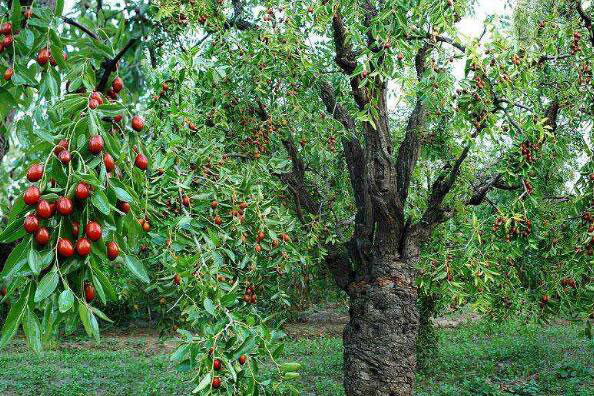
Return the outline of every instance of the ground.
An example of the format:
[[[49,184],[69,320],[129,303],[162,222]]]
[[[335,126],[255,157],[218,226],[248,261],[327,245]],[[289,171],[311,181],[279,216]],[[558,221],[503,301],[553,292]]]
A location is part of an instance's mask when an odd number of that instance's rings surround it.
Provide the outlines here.
[[[443,327],[439,330],[441,351],[430,371],[418,374],[416,395],[485,395],[537,395],[594,396],[594,342],[583,337],[583,326],[566,322],[542,326],[516,323],[495,324],[466,315],[441,319],[437,322]],[[99,345],[85,338],[69,339],[38,356],[28,351],[22,338],[16,339],[0,356],[0,395],[188,395],[193,388],[187,381],[187,374],[178,373],[170,367],[168,356],[174,345],[159,341],[156,333],[150,330],[132,329],[126,332],[114,331],[106,333]],[[300,361],[303,365],[301,384],[305,395],[343,395],[341,383],[342,348],[340,333],[346,317],[343,307],[327,309],[309,312],[302,322],[288,325],[286,329],[293,341],[287,344],[287,359]]]

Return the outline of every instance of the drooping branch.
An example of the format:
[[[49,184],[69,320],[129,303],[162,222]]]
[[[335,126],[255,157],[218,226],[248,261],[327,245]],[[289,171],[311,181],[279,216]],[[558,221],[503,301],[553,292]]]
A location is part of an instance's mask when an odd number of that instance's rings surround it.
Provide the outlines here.
[[[448,37],[432,34],[428,32],[422,35],[412,36],[411,39],[414,40],[427,40],[435,42],[439,42],[448,44],[457,49],[463,53],[467,52],[466,51],[466,46]]]
[[[116,70],[118,62],[131,47],[136,43],[137,39],[131,39],[118,53],[113,59],[105,61],[102,66],[104,71],[101,79],[96,88],[97,91],[101,92],[105,89],[108,79],[112,72]]]
[[[99,39],[97,35],[89,29],[83,25],[77,22],[72,19],[67,17],[63,17],[63,21],[67,24],[76,27],[94,39],[97,40]]]
[[[516,185],[518,184],[510,185],[506,184],[502,181],[503,175],[501,172],[496,174],[485,177],[477,182],[473,188],[473,192],[470,198],[466,202],[467,205],[477,206],[483,203],[486,197],[488,192],[495,188],[508,191],[512,191],[521,189],[523,185]],[[546,119],[545,124],[551,131],[555,131],[557,128],[557,120],[560,109],[560,105],[558,100],[554,100],[549,106],[545,112]]]

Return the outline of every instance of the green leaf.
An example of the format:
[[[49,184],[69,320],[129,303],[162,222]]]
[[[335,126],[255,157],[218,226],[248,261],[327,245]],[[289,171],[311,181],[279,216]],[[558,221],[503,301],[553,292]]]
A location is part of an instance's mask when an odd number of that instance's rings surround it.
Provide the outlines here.
[[[40,254],[37,250],[33,249],[29,250],[28,259],[29,266],[35,275],[39,275],[40,272],[42,268],[42,258]]]
[[[78,307],[79,309],[79,315],[85,329],[85,330],[89,336],[93,336],[93,331],[90,322],[90,313],[88,309],[85,304],[81,303],[80,303]]]
[[[170,357],[170,361],[175,362],[180,362],[184,360],[190,351],[191,345],[192,344],[184,344],[179,347]]]
[[[50,34],[51,42],[50,49],[52,56],[56,62],[58,66],[62,68],[66,66],[64,59],[64,55],[63,50],[64,46],[59,36],[54,30],[50,30]]]
[[[91,200],[94,206],[102,213],[106,215],[109,215],[110,211],[109,203],[108,199],[105,194],[100,190],[96,190],[93,194]]]
[[[0,243],[9,243],[14,241],[13,237],[16,232],[20,229],[22,229],[23,221],[22,219],[16,219],[6,227],[0,235]]]
[[[296,362],[290,362],[286,363],[283,363],[280,367],[281,371],[284,372],[296,372],[300,370],[301,368],[301,364]]]
[[[124,258],[124,261],[129,270],[140,280],[146,283],[150,283],[150,280],[144,266],[140,260],[135,257],[126,255]]]
[[[128,192],[121,188],[117,187],[113,187],[113,189],[115,193],[117,198],[122,201],[127,202],[133,202],[133,198]]]
[[[111,323],[115,323],[105,315],[102,311],[95,307],[91,306],[92,312],[94,313],[100,318]]]
[[[10,223],[14,221],[19,217],[27,210],[30,208],[24,203],[23,197],[18,197],[14,202],[12,207],[8,216],[8,222]],[[29,130],[26,132],[32,131],[31,119],[28,116],[25,120],[20,120],[17,124],[17,128],[23,128]]]
[[[97,277],[93,275],[93,284],[103,304],[106,304],[106,296],[101,283]]]
[[[197,393],[203,390],[211,384],[211,373],[207,373],[202,379],[199,384],[192,392],[193,393]]]
[[[38,319],[32,309],[26,309],[26,314],[23,321],[23,329],[30,347],[35,353],[40,353],[42,348],[41,341],[41,335],[40,324]]]
[[[92,334],[97,342],[100,342],[99,327],[98,322],[95,316],[92,312],[89,312],[89,322]]]
[[[28,300],[32,285],[31,284],[21,295],[17,303],[12,306],[7,316],[2,329],[2,335],[0,338],[0,350],[7,345],[7,344],[14,335],[15,334],[22,319],[25,314]]]
[[[213,302],[210,298],[207,297],[204,301],[203,304],[206,311],[213,316],[217,315],[216,314],[216,308]]]
[[[4,264],[4,268],[0,274],[0,278],[10,277],[15,275],[27,262],[28,258],[28,251],[31,245],[29,240],[24,240],[14,248],[9,256],[6,260]]]
[[[226,307],[230,307],[236,304],[238,300],[238,298],[237,294],[232,292],[233,293],[229,293],[222,297],[220,301],[222,305]]]
[[[11,15],[11,22],[15,30],[20,25],[22,17],[22,13],[21,8],[20,1],[14,1],[12,2]]]
[[[94,260],[91,260],[91,264],[95,278],[101,283],[103,291],[106,293],[106,298],[112,300],[116,300],[117,298],[115,291],[111,283],[107,277],[101,272]]]
[[[53,293],[57,286],[59,280],[59,276],[56,269],[53,269],[44,276],[40,282],[35,293],[34,301],[35,303],[39,302],[43,300]]]
[[[62,314],[66,312],[73,306],[74,302],[74,295],[70,289],[66,289],[60,294],[58,302],[59,306],[59,310]]]
[[[56,0],[55,7],[55,15],[57,16],[61,16],[63,12],[64,6],[64,0]]]
[[[244,340],[244,341],[237,351],[236,351],[234,355],[234,360],[238,359],[242,354],[249,354],[255,348],[256,344],[256,340],[254,335],[250,334],[248,338]]]

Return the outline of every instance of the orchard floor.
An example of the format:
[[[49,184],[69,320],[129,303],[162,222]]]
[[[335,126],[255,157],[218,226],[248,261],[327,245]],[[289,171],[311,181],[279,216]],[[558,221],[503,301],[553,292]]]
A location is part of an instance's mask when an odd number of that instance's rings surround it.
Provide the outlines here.
[[[583,328],[565,323],[542,327],[517,324],[490,325],[481,320],[470,320],[465,323],[442,322],[440,332],[440,353],[430,371],[417,375],[417,395],[491,396],[496,395],[594,395],[594,342],[583,337]],[[128,332],[117,331],[105,334],[99,346],[83,338],[68,340],[39,356],[28,351],[22,338],[15,340],[9,348],[0,352],[0,396],[22,395],[189,395],[193,387],[186,382],[187,376],[170,368],[167,354],[175,347],[168,343],[160,343],[153,331],[136,329]],[[339,335],[344,323],[344,312],[335,312],[333,316],[313,312],[311,317],[319,319],[288,326],[287,331],[294,340],[286,345],[287,359],[300,361],[303,365],[301,381],[304,395],[343,395],[341,384],[341,340]]]

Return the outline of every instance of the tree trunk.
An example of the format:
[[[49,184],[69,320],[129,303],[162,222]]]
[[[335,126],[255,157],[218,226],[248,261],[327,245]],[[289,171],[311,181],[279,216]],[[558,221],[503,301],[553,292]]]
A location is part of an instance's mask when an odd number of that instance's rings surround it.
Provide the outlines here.
[[[347,396],[395,396],[412,395],[416,363],[415,348],[419,319],[414,267],[408,262],[402,260],[395,252],[374,259],[372,271],[367,280],[351,283],[348,289],[350,300],[350,320],[345,328],[343,336],[344,344],[344,384]]]
[[[420,318],[416,347],[417,353],[417,370],[425,370],[430,364],[436,356],[438,352],[438,337],[437,332],[431,320],[435,312],[435,306],[437,301],[437,297],[433,295],[421,295],[418,301]]]

